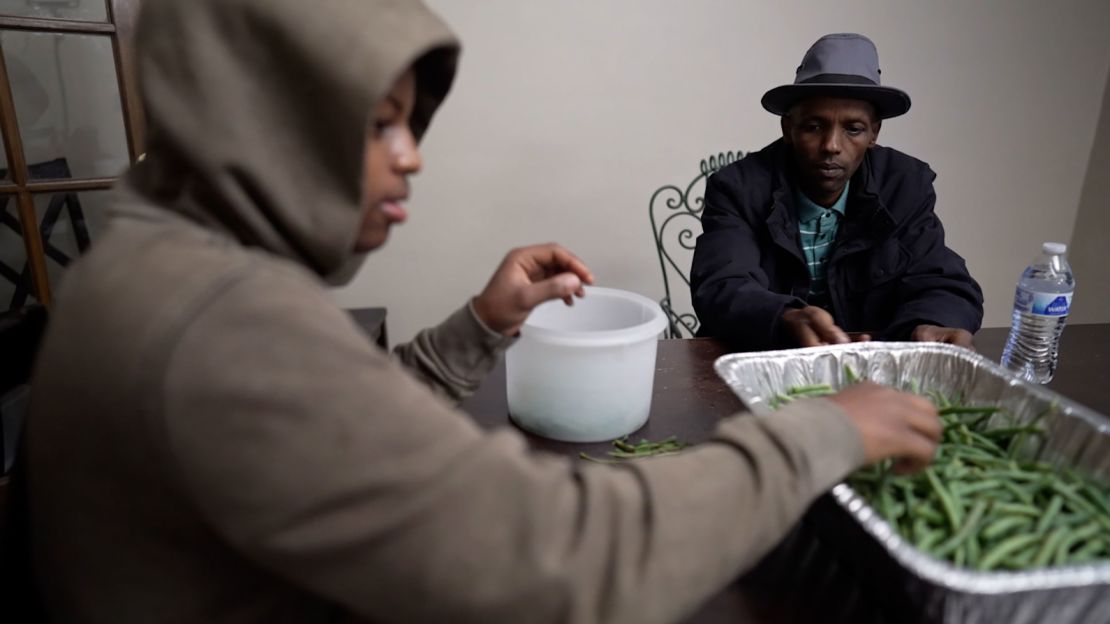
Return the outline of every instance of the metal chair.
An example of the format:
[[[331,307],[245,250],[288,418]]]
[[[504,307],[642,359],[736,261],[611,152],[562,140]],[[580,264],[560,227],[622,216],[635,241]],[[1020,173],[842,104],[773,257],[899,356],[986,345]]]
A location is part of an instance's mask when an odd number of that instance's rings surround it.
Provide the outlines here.
[[[78,253],[84,253],[91,244],[88,228],[78,194],[74,192],[53,194],[39,226],[42,247],[45,255],[64,268],[74,259],[51,242],[51,237],[64,209],[69,218]],[[31,294],[30,263],[25,260],[21,268],[12,267],[0,260],[0,277],[14,284],[14,290],[8,306],[12,310],[28,305]],[[29,165],[29,172],[32,179],[67,179],[71,177],[67,161],[64,157],[50,161]],[[9,229],[19,237],[23,237],[23,229],[14,212],[9,212],[9,196],[2,196],[0,200],[0,226]],[[0,177],[7,174],[6,170],[0,168]]]
[[[711,155],[700,162],[700,173],[684,186],[668,185],[661,187],[652,194],[649,204],[649,215],[652,227],[663,280],[664,296],[659,302],[669,320],[669,326],[666,332],[666,338],[694,337],[700,323],[689,300],[689,269],[697,236],[701,233],[701,216],[704,209],[704,185],[708,177],[720,169],[744,157],[745,153],[738,150]],[[679,279],[685,287],[680,294],[671,292],[672,278],[677,288]]]

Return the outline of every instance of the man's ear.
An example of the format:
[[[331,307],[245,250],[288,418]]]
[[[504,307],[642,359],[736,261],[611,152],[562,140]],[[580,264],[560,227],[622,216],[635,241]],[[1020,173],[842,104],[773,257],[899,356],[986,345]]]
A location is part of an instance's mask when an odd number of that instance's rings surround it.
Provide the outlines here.
[[[780,117],[780,124],[783,140],[785,144],[790,145],[792,144],[790,129],[791,131],[792,122],[789,113]]]
[[[874,130],[868,147],[873,147],[876,145],[878,136],[881,129],[882,121],[877,119],[874,123]]]

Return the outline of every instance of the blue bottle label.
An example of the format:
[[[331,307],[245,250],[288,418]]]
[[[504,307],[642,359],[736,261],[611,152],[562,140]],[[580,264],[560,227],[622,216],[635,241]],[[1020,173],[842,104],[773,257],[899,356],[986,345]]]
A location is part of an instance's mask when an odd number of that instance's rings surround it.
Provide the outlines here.
[[[1042,293],[1029,291],[1019,286],[1016,291],[1014,306],[1015,310],[1027,313],[1031,313],[1049,317],[1068,316],[1073,293]]]

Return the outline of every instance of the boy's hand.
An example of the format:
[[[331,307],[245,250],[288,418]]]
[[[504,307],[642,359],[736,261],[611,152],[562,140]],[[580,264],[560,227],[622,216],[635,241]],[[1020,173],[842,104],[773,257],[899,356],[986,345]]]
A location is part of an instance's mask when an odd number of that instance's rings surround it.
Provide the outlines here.
[[[897,472],[916,472],[931,463],[943,432],[943,427],[934,404],[924,397],[897,391],[891,388],[868,382],[862,382],[851,386],[830,398],[844,409],[858,430],[863,441],[868,463],[892,457],[896,459],[895,468]]]
[[[791,309],[782,314],[781,319],[800,347],[822,346],[832,344],[842,344],[852,342],[851,338],[835,323],[831,315],[825,310],[816,306],[809,306],[799,309]]]
[[[973,337],[971,333],[963,329],[943,327],[933,325],[923,324],[917,326],[912,333],[911,338],[914,341],[947,343],[971,349],[973,349],[972,339]]]
[[[473,301],[475,311],[485,325],[494,331],[510,336],[516,335],[532,310],[539,304],[552,299],[561,298],[569,305],[573,305],[573,296],[584,297],[583,284],[594,284],[593,275],[582,261],[569,251],[554,243],[514,249],[508,253],[482,292]]]

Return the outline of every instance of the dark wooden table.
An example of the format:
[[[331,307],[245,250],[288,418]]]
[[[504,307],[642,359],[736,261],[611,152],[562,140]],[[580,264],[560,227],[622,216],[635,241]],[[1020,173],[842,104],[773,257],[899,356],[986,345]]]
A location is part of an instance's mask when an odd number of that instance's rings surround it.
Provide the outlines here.
[[[709,600],[688,622],[702,624],[749,622],[773,623],[798,622],[896,622],[900,620],[881,596],[869,595],[854,572],[837,565],[834,554],[808,544],[812,538],[801,526],[767,557],[760,566]],[[654,439],[676,434],[680,439],[694,443],[707,439],[720,418],[744,409],[740,401],[712,370],[714,360],[728,351],[721,343],[707,339],[660,341],[651,414],[647,425],[633,436]],[[1102,413],[1110,413],[1110,375],[1105,364],[1110,356],[1110,324],[1068,326],[1063,335],[1059,368],[1048,388]],[[487,429],[510,425],[505,394],[505,372],[502,364],[462,407]],[[573,456],[583,451],[604,455],[609,444],[568,444],[527,436],[534,448]],[[999,360],[1008,329],[983,329],[975,338],[976,349],[988,359]]]

